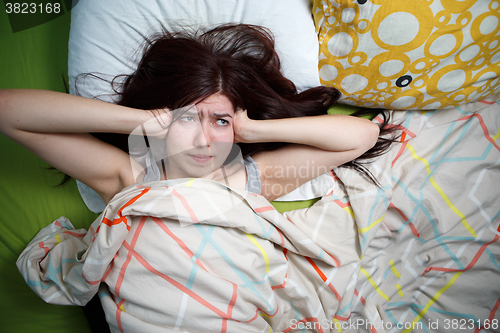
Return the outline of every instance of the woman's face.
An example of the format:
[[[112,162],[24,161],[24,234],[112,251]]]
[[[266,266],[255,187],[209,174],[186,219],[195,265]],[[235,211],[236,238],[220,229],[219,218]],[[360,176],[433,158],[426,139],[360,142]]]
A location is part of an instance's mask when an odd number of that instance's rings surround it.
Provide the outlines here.
[[[172,178],[203,177],[220,168],[230,152],[234,141],[233,123],[234,115],[234,107],[227,97],[221,94],[214,94],[203,100],[187,111],[170,125],[166,140],[166,151],[168,156],[167,177]]]

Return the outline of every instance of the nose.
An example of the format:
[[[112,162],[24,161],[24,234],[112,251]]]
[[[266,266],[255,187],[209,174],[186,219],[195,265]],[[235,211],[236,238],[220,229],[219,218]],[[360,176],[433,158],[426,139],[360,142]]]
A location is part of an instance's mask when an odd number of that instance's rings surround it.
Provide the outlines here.
[[[196,135],[195,135],[193,143],[195,147],[203,147],[210,146],[211,138],[210,140],[209,126],[205,122],[201,122],[200,126],[197,129]]]

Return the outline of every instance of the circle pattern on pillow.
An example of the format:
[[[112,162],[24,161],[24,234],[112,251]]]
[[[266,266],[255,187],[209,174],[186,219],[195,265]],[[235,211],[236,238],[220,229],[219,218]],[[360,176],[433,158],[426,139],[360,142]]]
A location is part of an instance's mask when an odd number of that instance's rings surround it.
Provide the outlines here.
[[[495,94],[500,92],[499,76],[500,72],[500,0],[413,0],[409,1],[393,0],[313,0],[313,13],[320,43],[319,68],[321,83],[339,89],[343,94],[343,103],[365,107],[395,109],[437,109],[454,107]]]

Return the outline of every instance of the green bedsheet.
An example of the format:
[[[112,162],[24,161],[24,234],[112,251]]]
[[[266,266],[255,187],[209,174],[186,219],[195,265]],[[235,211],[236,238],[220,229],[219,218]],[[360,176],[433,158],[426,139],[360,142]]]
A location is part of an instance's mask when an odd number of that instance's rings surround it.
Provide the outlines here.
[[[0,331],[12,333],[33,332],[91,332],[81,308],[46,304],[28,287],[15,266],[16,259],[30,240],[34,237],[38,230],[62,215],[68,216],[77,228],[82,227],[87,228],[96,216],[87,210],[80,197],[74,180],[62,187],[56,186],[62,178],[56,171],[47,169],[47,164],[16,143],[0,135],[1,158],[0,169]],[[7,15],[0,5],[0,88],[29,88],[65,91],[65,82],[63,78],[67,76],[67,43],[69,36],[70,13],[36,27],[15,33],[11,29]]]

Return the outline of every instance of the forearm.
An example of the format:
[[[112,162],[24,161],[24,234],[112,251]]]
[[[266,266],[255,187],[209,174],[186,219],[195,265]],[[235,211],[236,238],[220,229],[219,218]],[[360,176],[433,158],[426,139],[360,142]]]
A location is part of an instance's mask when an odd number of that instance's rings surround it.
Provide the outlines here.
[[[11,132],[16,130],[41,133],[83,133],[96,132],[129,133],[141,124],[153,117],[151,113],[100,101],[56,92],[40,90],[0,90],[0,130],[7,135]]]
[[[308,145],[329,151],[344,151],[358,149],[368,150],[376,143],[379,133],[379,129],[377,125],[365,119],[355,117],[340,115],[321,115],[321,116],[252,121],[249,127],[246,142],[285,142]]]

